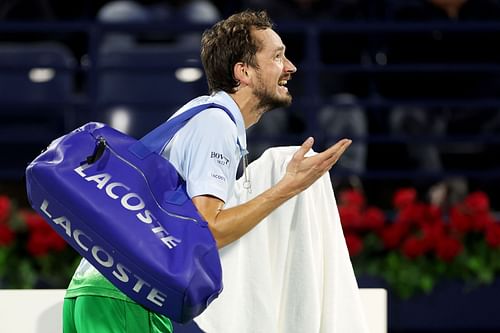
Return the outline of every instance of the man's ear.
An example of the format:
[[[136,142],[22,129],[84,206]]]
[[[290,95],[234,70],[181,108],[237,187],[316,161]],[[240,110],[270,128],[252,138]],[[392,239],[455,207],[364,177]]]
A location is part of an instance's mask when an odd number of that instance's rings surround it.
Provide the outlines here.
[[[250,78],[248,65],[242,62],[237,62],[234,66],[233,70],[233,74],[235,78],[239,83],[240,81],[240,86],[243,85],[248,85],[250,82]]]

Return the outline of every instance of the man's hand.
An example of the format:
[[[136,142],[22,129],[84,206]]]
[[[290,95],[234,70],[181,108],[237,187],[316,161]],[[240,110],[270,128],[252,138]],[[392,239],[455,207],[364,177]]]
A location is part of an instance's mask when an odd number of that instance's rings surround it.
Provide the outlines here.
[[[343,139],[323,152],[310,157],[305,157],[306,153],[310,150],[314,142],[313,138],[308,138],[293,156],[286,169],[286,173],[280,181],[274,186],[247,202],[227,209],[222,209],[224,202],[217,198],[211,196],[203,195],[192,198],[193,202],[201,214],[206,220],[219,248],[224,246],[238,239],[249,231],[274,210],[289,199],[307,188],[323,175],[330,170],[350,144],[351,140]]]
[[[305,157],[306,153],[313,147],[314,139],[311,137],[305,141],[293,156],[286,169],[286,173],[278,185],[287,189],[293,195],[297,194],[306,189],[327,172],[330,170],[349,146],[352,141],[348,139],[343,139],[339,141],[334,145],[322,152],[309,157]]]

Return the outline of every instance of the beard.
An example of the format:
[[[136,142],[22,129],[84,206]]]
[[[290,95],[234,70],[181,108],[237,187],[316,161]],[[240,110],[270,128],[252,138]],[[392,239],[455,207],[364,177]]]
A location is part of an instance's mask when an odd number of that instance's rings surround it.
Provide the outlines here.
[[[259,84],[259,88],[254,91],[255,96],[259,101],[257,109],[264,113],[271,110],[290,106],[292,102],[292,98],[291,93],[287,92],[286,96],[282,96],[278,95],[275,91],[270,91],[266,87],[260,75],[258,75]]]

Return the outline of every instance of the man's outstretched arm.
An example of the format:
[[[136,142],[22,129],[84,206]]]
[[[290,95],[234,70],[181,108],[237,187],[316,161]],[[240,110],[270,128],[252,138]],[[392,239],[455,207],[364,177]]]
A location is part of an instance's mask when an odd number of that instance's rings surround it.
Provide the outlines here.
[[[273,211],[289,199],[301,192],[310,186],[318,179],[331,169],[351,143],[349,139],[342,139],[326,150],[313,156],[305,157],[306,153],[312,148],[314,142],[313,138],[308,138],[301,146],[293,156],[287,167],[285,175],[277,184],[245,203],[227,209],[223,209],[224,202],[216,197],[203,195],[191,198],[200,213],[206,220],[219,248],[224,246],[238,239],[249,231]]]

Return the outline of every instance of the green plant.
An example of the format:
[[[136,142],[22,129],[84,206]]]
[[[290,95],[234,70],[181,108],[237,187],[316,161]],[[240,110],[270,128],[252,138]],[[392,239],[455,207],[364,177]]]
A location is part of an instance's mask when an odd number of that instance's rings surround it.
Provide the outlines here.
[[[360,192],[350,189],[339,194],[339,209],[344,233],[356,275],[382,278],[393,291],[402,298],[408,298],[418,293],[430,293],[438,282],[448,279],[462,280],[472,287],[482,284],[491,283],[500,272],[500,227],[490,210],[489,199],[484,192],[470,193],[463,201],[445,210],[427,203],[417,200],[417,191],[412,188],[402,188],[394,193],[393,204],[394,210],[387,213],[376,207],[369,206]]]
[[[0,288],[33,288],[37,287],[66,288],[79,260],[78,254],[58,235],[51,228],[36,212],[28,209],[18,209],[13,201],[5,195],[0,195]]]

